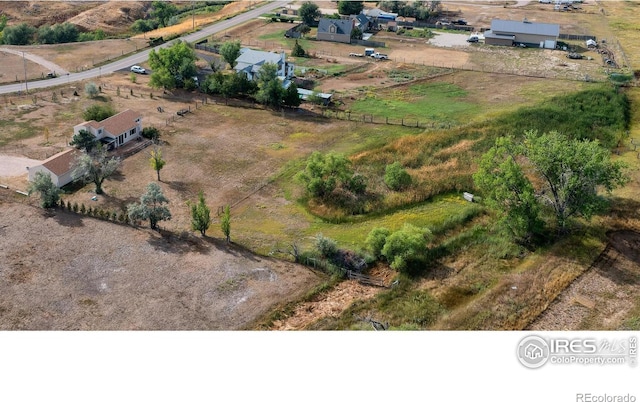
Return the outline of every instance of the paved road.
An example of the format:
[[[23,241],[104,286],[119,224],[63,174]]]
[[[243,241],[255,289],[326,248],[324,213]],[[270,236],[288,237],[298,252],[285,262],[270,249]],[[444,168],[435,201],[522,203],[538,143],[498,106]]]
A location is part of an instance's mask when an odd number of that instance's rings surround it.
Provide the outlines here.
[[[98,77],[104,74],[108,74],[123,69],[128,69],[131,65],[144,63],[147,59],[151,49],[146,50],[100,67],[76,73],[72,73],[52,79],[27,82],[28,90],[57,86]],[[227,20],[225,20],[203,28],[199,31],[182,37],[181,40],[189,42],[194,42],[216,33],[220,32],[255,18],[272,10],[286,6],[292,0],[286,0],[282,1],[270,1],[265,5],[249,11]],[[0,94],[7,93],[11,93],[25,90],[25,83],[0,86]],[[154,47],[154,49],[171,46],[179,39],[176,39],[159,46]]]

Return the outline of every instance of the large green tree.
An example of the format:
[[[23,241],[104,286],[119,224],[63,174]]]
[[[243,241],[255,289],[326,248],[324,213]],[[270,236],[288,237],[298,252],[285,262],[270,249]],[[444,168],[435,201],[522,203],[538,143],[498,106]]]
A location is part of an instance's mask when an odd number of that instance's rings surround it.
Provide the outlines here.
[[[72,172],[72,176],[74,179],[80,179],[87,183],[95,183],[95,194],[103,194],[102,184],[105,180],[116,172],[121,163],[120,159],[116,157],[109,157],[106,149],[101,146],[89,153],[84,153],[79,156],[76,161],[75,166]]]
[[[283,97],[283,101],[284,105],[293,108],[298,107],[301,103],[300,95],[298,93],[298,88],[295,83],[291,83],[287,88]]]
[[[519,155],[518,146],[511,137],[503,137],[496,140],[495,145],[481,158],[478,169],[474,176],[475,184],[484,196],[486,204],[499,212],[499,222],[516,240],[527,242],[538,231],[542,228],[542,222],[539,217],[540,209],[533,186],[518,163]]]
[[[157,21],[159,25],[164,27],[170,25],[169,22],[171,18],[178,13],[177,7],[173,4],[169,2],[163,1],[154,1],[152,4],[151,16]]]
[[[235,67],[237,58],[240,56],[241,45],[240,41],[227,41],[221,45],[219,50],[220,54],[225,61],[230,65],[232,69]]]
[[[39,193],[40,195],[41,204],[42,208],[50,208],[55,206],[58,204],[60,197],[60,190],[52,181],[50,174],[39,171],[35,175],[34,180],[29,185],[27,190],[29,195],[35,192]]]
[[[149,62],[152,72],[150,79],[150,86],[157,88],[171,89],[178,88],[183,88],[187,80],[196,75],[197,71],[195,63],[197,57],[194,51],[187,42],[178,40],[173,46],[166,48],[162,48],[157,51],[154,48],[149,54]]]
[[[277,77],[277,65],[273,63],[264,63],[261,67],[258,73],[257,78],[258,91],[255,95],[256,100],[260,103],[274,108],[278,108],[282,106],[282,102],[285,94],[285,90],[282,85],[282,83]]]
[[[349,0],[347,1],[338,1],[338,12],[343,15],[357,15],[363,10],[364,6],[364,1],[353,1]]]
[[[606,205],[602,190],[608,192],[625,184],[628,180],[623,163],[611,160],[609,151],[601,146],[598,141],[571,139],[555,131],[539,134],[535,131],[527,131],[523,141],[517,144],[511,139],[499,138],[495,145],[481,160],[480,167],[474,178],[476,183],[490,204],[499,210],[503,216],[503,220],[510,220],[514,234],[530,232],[539,224],[537,216],[538,207],[547,206],[553,213],[559,232],[566,232],[568,219],[577,215],[589,219]]]
[[[319,8],[314,2],[307,1],[302,4],[298,10],[298,14],[304,23],[309,26],[316,26],[316,19],[320,18],[321,14]]]
[[[171,219],[171,213],[166,205],[169,201],[164,195],[160,186],[155,181],[148,184],[146,192],[140,197],[140,203],[129,204],[127,208],[127,212],[130,220],[134,221],[141,220],[148,220],[150,224],[151,229],[158,229],[158,222]]]
[[[10,45],[27,45],[31,43],[33,39],[34,34],[37,29],[24,23],[22,23],[17,25],[5,27],[3,31],[3,43]]]
[[[76,134],[72,137],[72,141],[68,144],[75,147],[78,149],[82,149],[89,154],[97,144],[98,142],[94,135],[88,130],[82,129]]]
[[[579,140],[571,139],[557,132],[551,132],[540,135],[533,130],[526,133],[522,148],[523,153],[533,168],[533,172],[541,183],[538,190],[538,198],[553,209],[559,229],[564,231],[568,218],[577,215],[582,216],[588,219],[595,213],[599,212],[605,204],[604,199],[597,190],[601,189],[608,192],[625,184],[629,179],[624,172],[625,165],[621,162],[611,161],[609,151],[601,146],[598,141]]]

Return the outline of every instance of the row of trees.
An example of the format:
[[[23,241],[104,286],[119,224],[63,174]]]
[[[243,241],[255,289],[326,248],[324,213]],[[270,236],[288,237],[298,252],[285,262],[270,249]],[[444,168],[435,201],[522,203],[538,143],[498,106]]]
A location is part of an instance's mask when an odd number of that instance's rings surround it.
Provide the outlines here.
[[[306,26],[317,26],[317,21],[322,15],[318,5],[309,1],[307,1],[302,4],[298,10],[298,15]],[[338,1],[337,3],[339,15],[358,15],[364,8],[364,1]]]
[[[406,17],[412,17],[421,20],[426,20],[433,17],[437,17],[441,13],[442,7],[441,1],[437,0],[433,0],[429,1],[415,1],[411,2],[403,1],[381,1],[379,4],[380,9],[389,12],[397,13],[399,16]]]
[[[141,196],[139,202],[129,204],[126,209],[126,218],[121,217],[119,221],[125,223],[130,222],[149,221],[150,229],[157,230],[159,222],[170,220],[172,216],[167,205],[169,201],[163,193],[161,188],[156,182],[152,182],[147,185],[145,193]],[[41,206],[45,208],[52,208],[62,204],[64,208],[64,203],[60,198],[61,190],[52,182],[50,173],[37,172],[33,181],[29,184],[28,194],[39,193]],[[206,236],[206,232],[209,228],[211,223],[210,210],[205,201],[203,191],[200,191],[198,203],[194,204],[189,203],[191,215],[191,228],[200,232],[202,236]],[[227,242],[230,243],[231,224],[230,205],[225,205],[220,221],[220,226]],[[84,205],[80,208],[75,203],[72,208],[71,204],[67,202],[67,208],[76,212],[86,213]],[[118,214],[100,211],[100,216],[113,216],[112,220],[116,221]],[[92,216],[91,207],[88,212]]]
[[[76,26],[67,22],[60,24],[46,25],[36,28],[25,23],[3,27],[0,21],[0,26],[2,34],[2,43],[10,45],[27,45],[36,43],[43,44],[48,44],[65,43],[81,41],[101,40],[106,37],[104,31],[100,30],[84,33],[80,32]]]

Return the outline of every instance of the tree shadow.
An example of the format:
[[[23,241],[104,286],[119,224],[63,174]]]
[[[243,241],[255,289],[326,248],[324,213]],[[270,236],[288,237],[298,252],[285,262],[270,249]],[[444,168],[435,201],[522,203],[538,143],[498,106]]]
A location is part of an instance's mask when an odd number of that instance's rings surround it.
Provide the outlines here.
[[[126,179],[126,175],[119,170],[117,170],[111,175],[106,179],[110,181],[122,182]]]
[[[48,218],[53,218],[59,225],[67,227],[84,227],[83,216],[79,214],[75,213],[58,210],[45,210],[42,215]]]
[[[211,237],[202,237],[189,232],[183,232],[179,234],[161,229],[155,231],[149,229],[149,234],[148,243],[156,249],[177,254],[184,254],[190,252],[195,252],[204,254],[214,249],[218,251],[255,262],[259,261],[255,254],[240,245],[232,243],[227,243],[225,240]]]

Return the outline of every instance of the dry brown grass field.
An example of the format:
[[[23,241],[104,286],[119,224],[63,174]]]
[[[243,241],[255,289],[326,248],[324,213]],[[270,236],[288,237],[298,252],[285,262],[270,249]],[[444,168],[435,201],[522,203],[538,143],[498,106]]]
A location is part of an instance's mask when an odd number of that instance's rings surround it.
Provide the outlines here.
[[[306,268],[250,254],[249,249],[264,255],[295,241],[307,246],[317,231],[339,232],[337,228],[316,219],[295,202],[299,188],[277,180],[300,167],[299,161],[314,150],[367,154],[363,144],[396,128],[317,117],[316,110],[275,112],[239,103],[229,106],[210,97],[205,105],[201,94],[176,91],[167,95],[147,87],[149,76],[139,76],[133,84],[127,74],[119,73],[95,81],[104,89],[100,100],[88,100],[81,91],[85,83],[75,84],[82,96],[74,97],[66,86],[53,102],[50,90],[40,92],[35,105],[31,97],[5,97],[0,100],[0,121],[3,125],[0,153],[42,159],[64,148],[85,106],[108,101],[118,110],[129,108],[142,112],[144,124],[160,128],[163,155],[167,162],[159,183],[170,201],[172,220],[161,223],[161,234],[61,212],[48,216],[32,206],[36,200],[25,200],[2,189],[0,209],[9,222],[18,222],[23,216],[43,231],[0,225],[1,233],[19,233],[19,238],[36,238],[45,231],[51,238],[39,239],[43,247],[29,249],[12,237],[0,237],[11,264],[1,271],[12,281],[0,301],[0,321],[4,328],[77,328],[90,329],[187,328],[177,317],[180,311],[193,315],[196,328],[234,329],[251,326],[271,309],[298,298],[323,280]],[[534,322],[542,329],[619,329],[633,307],[638,283],[619,283],[638,267],[635,258],[620,252],[618,277],[603,269],[588,269],[607,243],[591,234],[578,243],[566,242],[520,260],[501,261],[483,255],[482,246],[462,251],[442,260],[432,276],[418,281],[415,286],[432,294],[449,311],[432,326],[436,329],[521,329]],[[453,84],[466,90],[468,100],[482,105],[480,120],[589,85],[561,72],[568,70],[552,52],[533,53],[534,49],[498,49],[504,68],[556,72],[548,79],[517,75],[459,71],[418,81]],[[309,41],[320,57],[311,63],[325,70],[340,64],[359,69],[336,76],[330,74],[319,82],[322,90],[332,90],[345,107],[374,86],[382,95],[403,89],[389,77],[394,70],[405,70],[419,76],[421,63],[403,63],[397,59],[425,53],[432,59],[482,67],[492,59],[481,51],[444,49],[404,42],[389,36],[391,62],[367,63],[346,56],[353,47],[339,44],[330,50]],[[146,149],[124,160],[120,173],[104,182],[105,195],[94,200],[91,184],[62,197],[67,201],[118,212],[139,197],[147,183],[157,180]],[[253,328],[308,329],[327,317],[337,318],[356,301],[370,299],[383,290],[345,281],[335,287],[291,308],[292,312],[267,326]],[[549,18],[567,25],[574,17],[575,29],[597,26],[598,35],[614,35],[597,24],[603,17],[592,8],[576,14],[554,13],[533,4],[520,8],[460,6],[468,22],[473,9],[479,23],[493,15],[512,18]],[[195,201],[200,189],[213,209],[232,203],[232,237],[236,246],[223,245],[217,215],[205,241],[190,233],[187,201]],[[597,307],[578,305],[588,284],[577,290],[570,288],[584,272],[594,272],[592,281],[608,278],[606,292],[591,297]],[[613,230],[637,230],[638,221],[623,205],[620,210],[595,222]],[[272,35],[286,26],[257,21],[227,33],[246,42],[257,41],[255,30]],[[632,165],[633,183],[615,193],[627,202],[637,201],[637,156],[629,144],[625,144],[620,157]],[[129,293],[130,267],[139,265],[149,283],[137,294]],[[74,246],[74,257],[58,251],[66,244],[82,243],[98,244],[95,257]],[[101,249],[99,237],[87,233],[108,233],[124,241]],[[120,249],[128,250],[112,268],[97,262]],[[575,66],[575,72],[602,76],[604,70],[597,64]],[[467,140],[455,142],[439,152],[453,154],[473,145]],[[25,177],[0,177],[14,189],[26,189]],[[106,307],[114,297],[129,300],[136,309]],[[372,273],[390,283],[394,274],[388,267],[377,267]],[[631,137],[640,142],[640,118],[634,109]],[[41,297],[29,301],[29,295],[48,283],[44,296],[59,302],[45,303]],[[153,264],[172,279],[164,283],[154,282]],[[406,146],[428,146],[430,140],[405,138]],[[561,318],[579,307],[583,318],[574,322]],[[72,267],[46,274],[43,268],[50,265]],[[551,303],[546,324],[535,320]],[[192,113],[177,118],[175,111],[191,107]],[[624,303],[616,305],[610,293],[623,295]],[[454,173],[451,166],[442,166],[440,175]],[[628,90],[633,101],[638,102],[638,90]],[[69,285],[56,282],[56,275],[70,280]],[[212,299],[224,304],[224,312],[214,307]],[[606,319],[612,309],[626,312]],[[93,271],[82,271],[82,257]],[[110,316],[116,317],[114,327],[105,323]],[[267,281],[270,288],[253,296]],[[51,50],[48,58],[65,53]],[[205,277],[209,285],[195,285]],[[423,171],[425,179],[434,171]],[[487,218],[479,217],[468,226]],[[405,134],[418,133],[407,128]],[[139,306],[152,305],[149,311]]]

